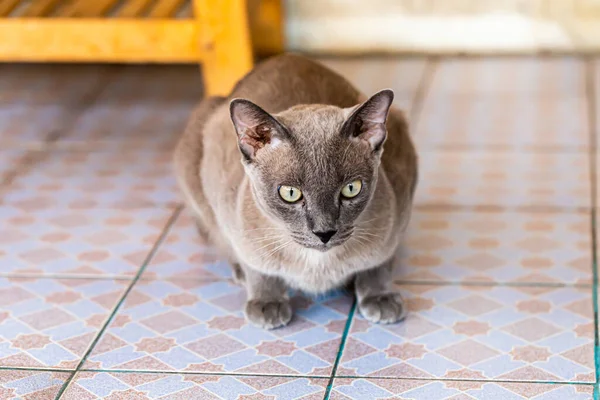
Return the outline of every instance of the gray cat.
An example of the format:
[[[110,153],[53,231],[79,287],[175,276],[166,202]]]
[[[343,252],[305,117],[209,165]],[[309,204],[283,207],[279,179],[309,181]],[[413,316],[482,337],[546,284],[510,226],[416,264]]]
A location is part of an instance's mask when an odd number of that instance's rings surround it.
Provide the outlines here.
[[[417,159],[403,114],[392,107],[393,91],[384,89],[367,99],[345,79],[322,65],[296,55],[282,55],[260,64],[238,83],[228,98],[213,97],[203,100],[192,116],[175,152],[176,174],[187,204],[196,216],[199,229],[232,263],[237,278],[245,283],[248,296],[245,312],[251,323],[269,329],[286,325],[293,317],[287,290],[294,288],[313,293],[321,293],[350,283],[354,284],[359,310],[365,318],[373,322],[394,323],[404,318],[402,298],[392,288],[392,260],[398,247],[409,216],[417,178]]]

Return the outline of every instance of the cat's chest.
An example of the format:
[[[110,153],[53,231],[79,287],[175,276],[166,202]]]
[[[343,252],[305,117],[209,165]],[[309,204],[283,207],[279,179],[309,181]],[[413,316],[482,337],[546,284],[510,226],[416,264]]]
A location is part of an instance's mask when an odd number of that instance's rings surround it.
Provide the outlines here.
[[[321,293],[337,288],[345,284],[355,273],[375,266],[384,261],[385,255],[381,252],[370,251],[356,252],[341,252],[327,253],[311,250],[299,250],[280,265],[282,278],[287,281],[289,285],[308,292]]]

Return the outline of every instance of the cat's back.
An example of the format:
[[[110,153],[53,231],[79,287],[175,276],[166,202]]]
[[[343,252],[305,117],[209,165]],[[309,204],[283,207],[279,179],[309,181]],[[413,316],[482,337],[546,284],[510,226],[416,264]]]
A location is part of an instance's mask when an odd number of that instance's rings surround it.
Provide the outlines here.
[[[295,54],[284,54],[270,59],[260,64],[237,84],[230,95],[230,99],[237,98],[245,98],[259,105],[267,111],[273,113],[277,113],[299,104],[324,104],[333,105],[344,108],[353,106],[359,103],[361,96],[359,91],[346,79],[332,70],[319,63]]]

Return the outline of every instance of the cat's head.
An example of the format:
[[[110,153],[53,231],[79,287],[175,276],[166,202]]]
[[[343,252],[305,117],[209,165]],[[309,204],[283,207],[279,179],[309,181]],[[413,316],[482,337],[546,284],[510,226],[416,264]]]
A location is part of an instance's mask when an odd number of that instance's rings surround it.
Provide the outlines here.
[[[370,202],[377,182],[377,173],[386,136],[386,119],[393,100],[393,91],[384,90],[377,93],[360,105],[346,109],[327,105],[304,105],[293,107],[283,112],[272,115],[248,100],[236,99],[231,102],[230,113],[237,135],[243,162],[259,207],[269,216],[284,225],[292,239],[303,246],[324,251],[344,243],[353,233],[355,221]]]

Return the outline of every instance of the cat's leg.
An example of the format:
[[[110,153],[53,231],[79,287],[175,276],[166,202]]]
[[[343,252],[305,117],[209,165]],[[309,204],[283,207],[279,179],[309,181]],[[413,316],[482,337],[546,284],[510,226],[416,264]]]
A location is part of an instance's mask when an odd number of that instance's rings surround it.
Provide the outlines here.
[[[234,281],[239,284],[244,284],[245,282],[245,276],[244,271],[240,264],[236,262],[232,262],[234,263],[231,263],[234,277]]]
[[[272,329],[284,326],[288,324],[292,317],[292,310],[288,294],[288,290],[287,286],[283,280],[279,278],[262,274],[250,268],[243,268],[248,298],[246,305],[245,311],[247,319],[253,324],[266,329]]]
[[[392,262],[390,261],[378,267],[358,273],[355,278],[355,291],[358,304],[358,308],[363,317],[372,322],[387,324],[398,322],[405,317],[405,308],[401,297],[399,293],[392,288],[392,275],[393,269]]]

